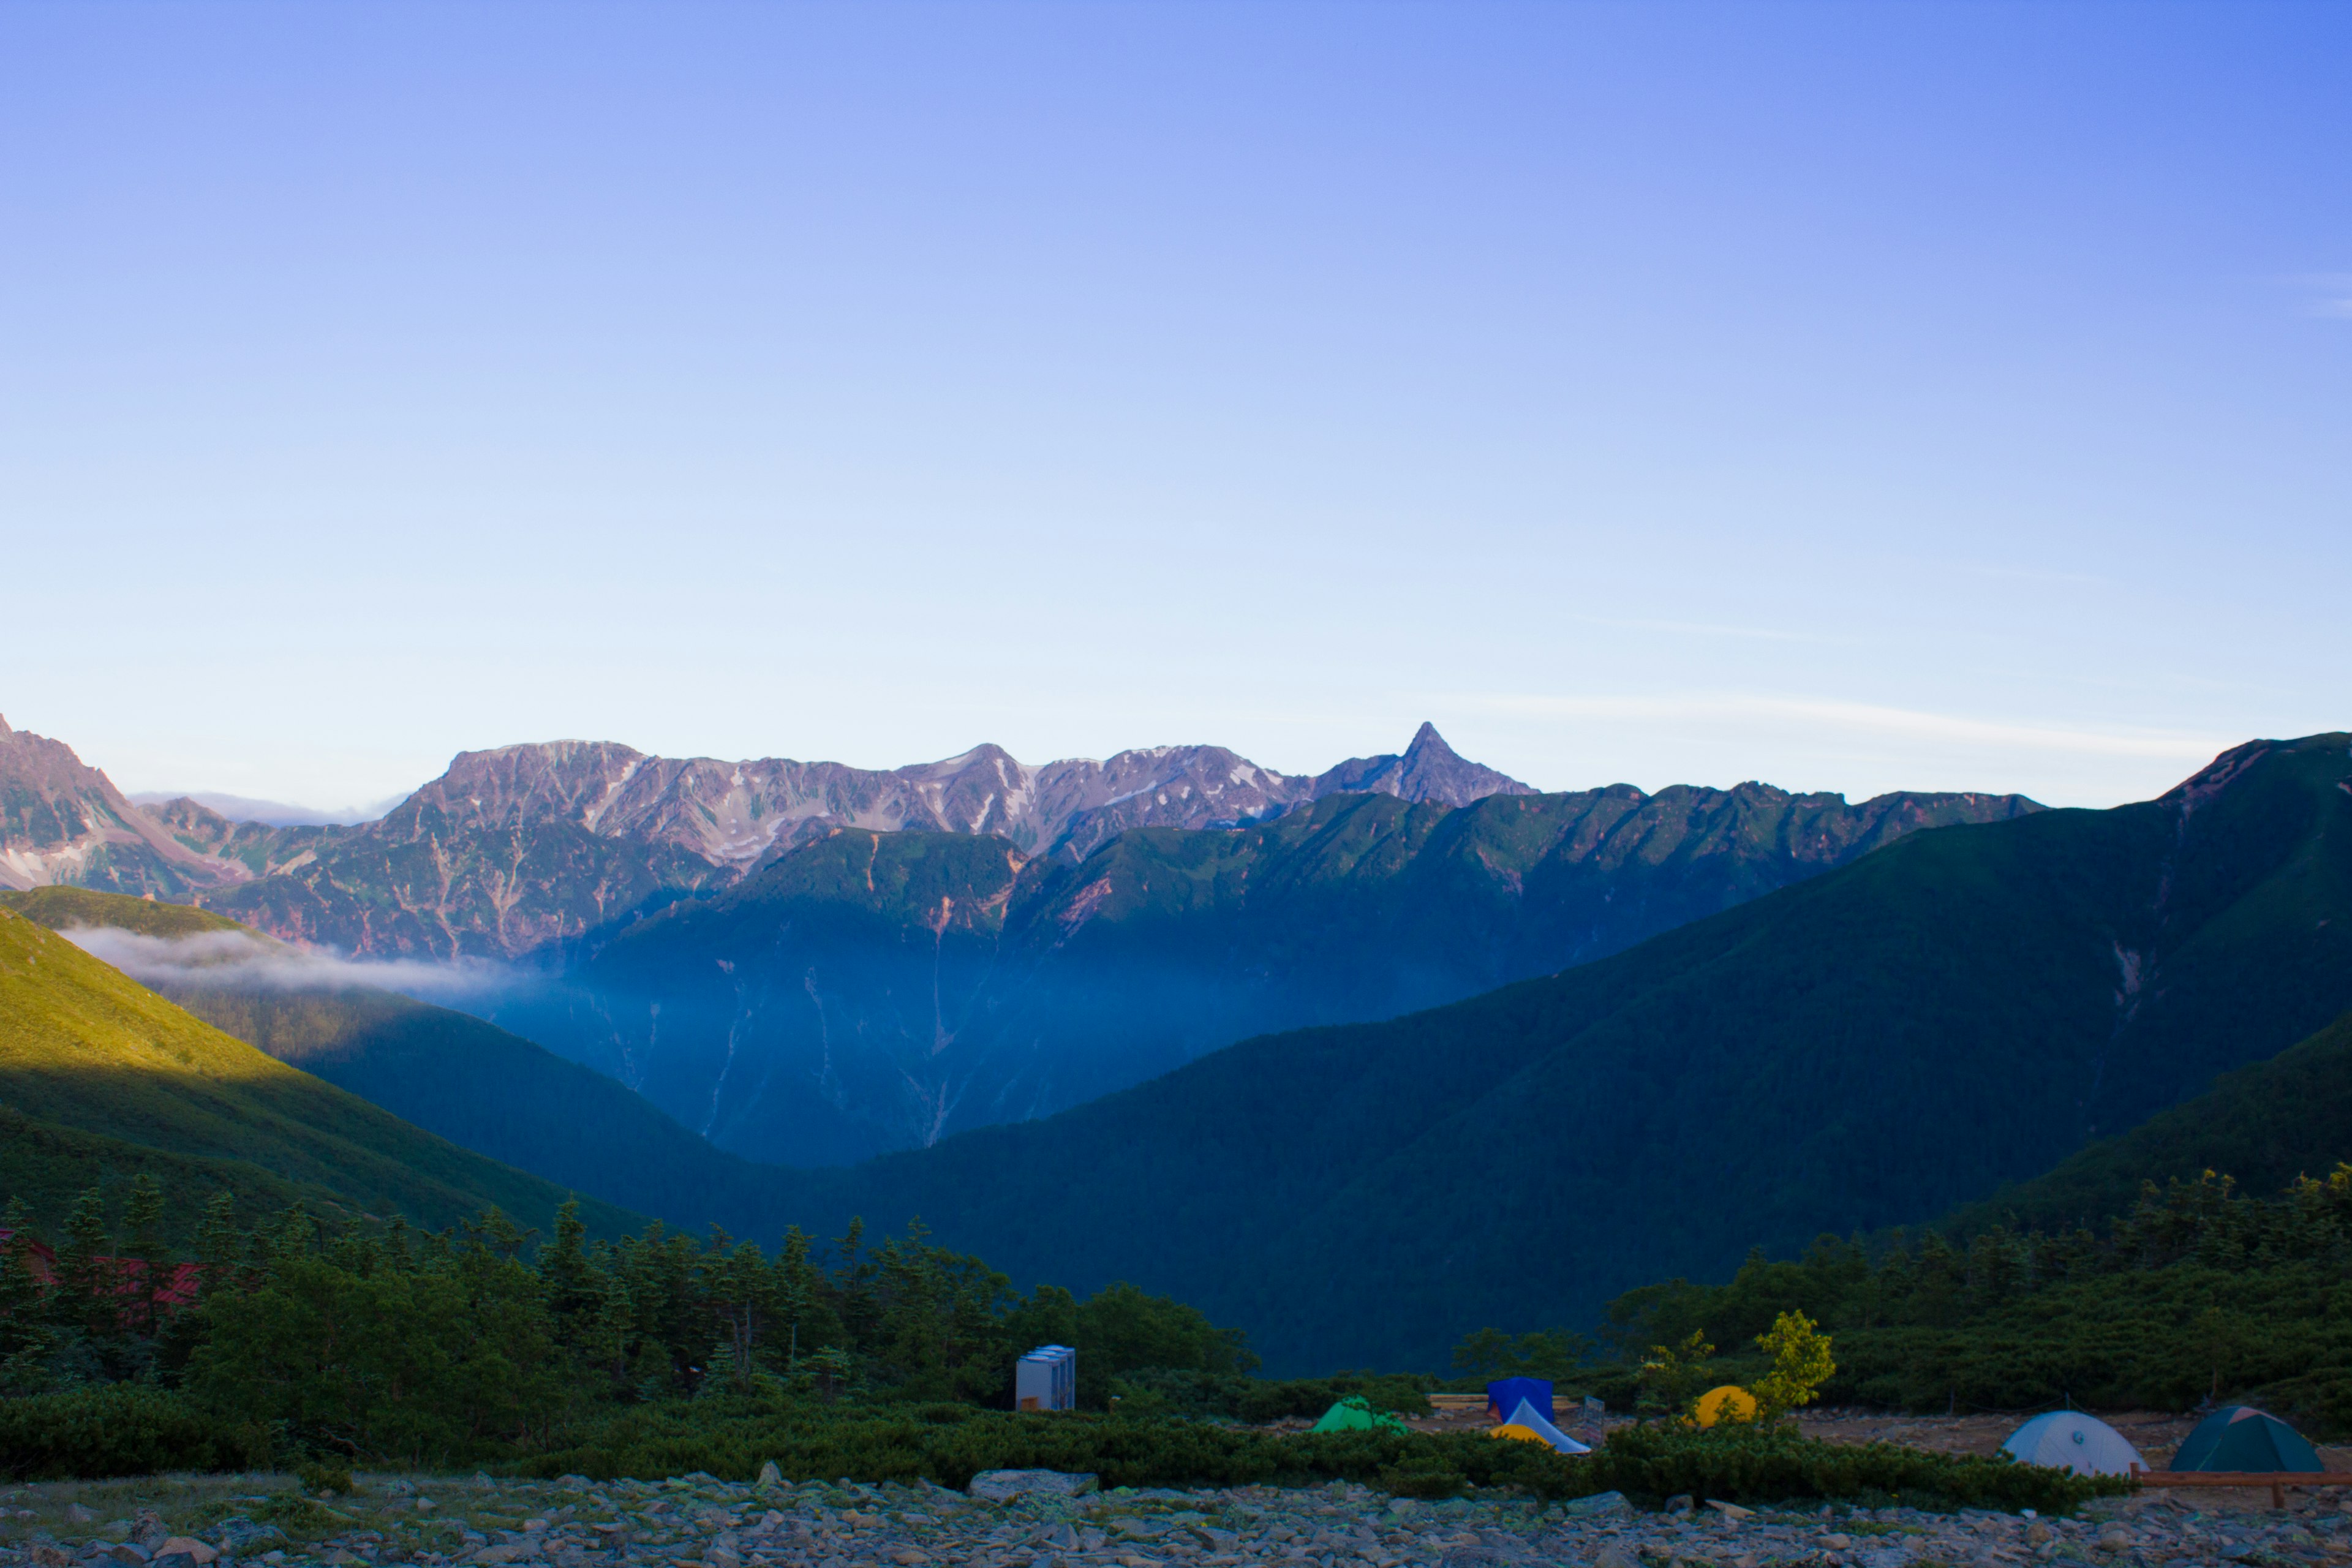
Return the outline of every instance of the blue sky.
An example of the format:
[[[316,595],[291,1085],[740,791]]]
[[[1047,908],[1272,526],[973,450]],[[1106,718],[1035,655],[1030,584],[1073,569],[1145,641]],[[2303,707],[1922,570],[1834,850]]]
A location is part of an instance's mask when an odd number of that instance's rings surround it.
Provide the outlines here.
[[[128,788],[202,787],[339,806],[412,786],[465,747],[586,735],[664,752],[908,763],[995,740],[1028,760],[1209,740],[1289,771],[1398,745],[1429,717],[1465,752],[1546,787],[1764,779],[1799,788],[1983,787],[2095,805],[2155,793],[2238,739],[2352,726],[2345,635],[2352,514],[2352,7],[2106,5],[0,5],[0,714],[71,742]]]

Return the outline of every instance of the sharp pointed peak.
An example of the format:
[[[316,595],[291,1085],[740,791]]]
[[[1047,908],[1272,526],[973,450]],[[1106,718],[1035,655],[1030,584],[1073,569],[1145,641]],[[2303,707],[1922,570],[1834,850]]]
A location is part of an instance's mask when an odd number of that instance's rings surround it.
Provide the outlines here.
[[[1459,756],[1446,742],[1432,721],[1424,721],[1415,732],[1404,753],[1408,758],[1429,752],[1433,752],[1449,757]]]

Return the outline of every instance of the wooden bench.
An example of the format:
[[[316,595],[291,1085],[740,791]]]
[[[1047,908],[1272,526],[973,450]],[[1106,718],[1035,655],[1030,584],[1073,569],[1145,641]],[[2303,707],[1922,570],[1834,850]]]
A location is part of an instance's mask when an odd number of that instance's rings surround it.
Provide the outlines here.
[[[2289,1486],[2352,1486],[2352,1472],[2161,1472],[2135,1469],[2132,1476],[2141,1488],[2194,1488],[2269,1489],[2275,1508],[2285,1507],[2284,1490]]]

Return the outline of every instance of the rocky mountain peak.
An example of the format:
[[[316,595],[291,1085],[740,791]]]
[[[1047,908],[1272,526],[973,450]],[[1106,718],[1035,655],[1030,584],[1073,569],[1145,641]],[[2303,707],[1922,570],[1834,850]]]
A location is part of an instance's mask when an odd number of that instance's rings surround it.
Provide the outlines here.
[[[161,825],[126,799],[102,772],[88,765],[63,742],[0,725],[0,886],[20,889],[63,881],[122,892],[173,896],[246,879],[244,868],[217,861],[178,842]]]
[[[1422,723],[1404,753],[1350,759],[1313,780],[1313,798],[1335,793],[1384,793],[1415,803],[1435,803],[1461,807],[1494,795],[1532,795],[1538,792],[1502,773],[1465,760],[1452,749],[1432,722]]]

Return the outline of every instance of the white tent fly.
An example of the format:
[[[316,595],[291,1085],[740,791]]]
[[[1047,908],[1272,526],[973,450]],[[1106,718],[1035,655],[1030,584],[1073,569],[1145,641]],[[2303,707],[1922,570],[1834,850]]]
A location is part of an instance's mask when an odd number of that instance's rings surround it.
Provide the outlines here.
[[[2028,1420],[2003,1445],[2003,1450],[2021,1462],[2066,1469],[2084,1475],[2124,1475],[2149,1468],[2136,1448],[2117,1432],[2095,1417],[2077,1412],[2051,1412]]]
[[[1567,1436],[1536,1409],[1529,1399],[1521,1398],[1507,1424],[1521,1426],[1534,1432],[1559,1452],[1570,1455],[1589,1454],[1590,1447]]]

